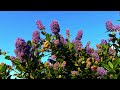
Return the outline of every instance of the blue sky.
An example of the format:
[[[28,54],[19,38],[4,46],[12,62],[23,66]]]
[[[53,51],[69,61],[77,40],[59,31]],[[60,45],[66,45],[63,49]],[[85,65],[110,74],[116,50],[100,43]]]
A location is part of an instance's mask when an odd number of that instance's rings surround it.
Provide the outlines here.
[[[100,43],[101,39],[107,39],[108,37],[107,33],[105,33],[106,30],[105,23],[107,20],[111,20],[114,24],[120,24],[116,20],[120,18],[119,13],[118,11],[0,11],[0,48],[4,51],[9,52],[8,55],[15,55],[14,52],[14,45],[16,38],[21,37],[19,38],[24,38],[27,42],[27,40],[31,40],[33,31],[36,30],[37,30],[36,24],[36,20],[41,20],[44,25],[45,27],[46,25],[46,32],[47,32],[51,33],[50,26],[50,22],[53,20],[58,20],[61,29],[60,34],[62,34],[65,38],[65,30],[68,28],[70,31],[71,36],[71,40],[75,38],[75,34],[76,35],[78,30],[83,30],[83,35],[82,42],[84,46],[89,41],[91,41],[91,47],[95,47],[96,45],[96,44]],[[7,60],[5,60],[3,56],[0,56],[0,62],[4,62],[11,65],[11,62]],[[46,57],[42,59],[46,61]]]

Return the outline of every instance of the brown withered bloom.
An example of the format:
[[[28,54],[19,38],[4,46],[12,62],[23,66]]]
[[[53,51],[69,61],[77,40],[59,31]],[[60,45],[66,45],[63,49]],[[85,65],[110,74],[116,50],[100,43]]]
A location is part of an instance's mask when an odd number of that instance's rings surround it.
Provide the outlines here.
[[[97,66],[91,66],[91,70],[94,71],[98,70],[97,69]]]
[[[102,46],[99,44],[96,45],[97,49],[102,49]]]
[[[3,66],[4,66],[4,63],[1,63],[0,65]]]
[[[66,61],[63,61],[63,64],[62,62],[61,66],[63,69],[66,65]]]
[[[50,67],[50,63],[48,62],[47,62],[44,64],[48,67]]]
[[[90,62],[91,58],[87,58],[86,63]]]
[[[91,66],[91,62],[90,61],[86,63],[86,67],[89,68]]]

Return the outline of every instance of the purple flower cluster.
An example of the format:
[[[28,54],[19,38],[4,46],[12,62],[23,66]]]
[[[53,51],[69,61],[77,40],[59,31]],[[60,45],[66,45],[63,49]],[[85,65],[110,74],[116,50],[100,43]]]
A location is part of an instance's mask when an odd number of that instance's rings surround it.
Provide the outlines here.
[[[65,38],[64,43],[66,45],[68,43]]]
[[[114,55],[115,51],[112,47],[110,47],[108,53],[110,55]]]
[[[57,68],[59,66],[59,62],[56,62],[53,66],[53,68]]]
[[[16,57],[12,56],[10,58],[12,62],[16,59]]]
[[[17,39],[15,44],[15,48],[16,47],[14,51],[17,57],[22,61],[23,61],[25,56],[29,55],[30,51],[30,46],[26,43],[24,39],[18,38]]]
[[[44,30],[45,28],[45,26],[43,26],[42,22],[38,20],[37,19],[36,24],[38,29],[40,30]]]
[[[61,34],[60,38],[60,42],[64,44],[64,40],[65,41],[63,36]]]
[[[116,25],[116,26],[112,24],[112,22],[111,21],[107,21],[106,24],[106,28],[109,32],[116,31],[114,32],[120,31],[120,25]]]
[[[59,40],[54,40],[54,44],[57,45],[59,45],[60,41],[59,43]]]
[[[101,44],[105,44],[106,46],[107,42],[105,39],[102,39],[101,42]]]
[[[101,79],[104,75],[107,75],[107,70],[106,70],[102,67],[98,67],[97,70],[97,75],[98,73],[99,77],[97,77]]]
[[[81,40],[83,33],[82,29],[81,31],[80,29],[77,34],[75,39],[77,40]]]
[[[37,43],[35,44],[39,43],[40,39],[40,32],[37,30],[33,32],[32,37],[32,42]]]
[[[52,33],[56,35],[57,34],[60,32],[60,28],[58,22],[55,20],[53,20],[50,25],[52,32]]]
[[[87,54],[92,54],[92,49],[88,46],[87,45],[86,50]]]
[[[12,56],[11,55],[10,59],[12,63],[13,67],[14,66],[14,62],[16,59],[16,57]]]
[[[67,39],[63,39],[65,38],[61,35],[60,36],[60,41],[62,44],[66,44],[69,43],[65,40]]]
[[[99,57],[98,53],[95,51],[92,53],[93,58],[97,61],[101,60],[99,58]]]
[[[51,56],[52,59],[56,59],[56,56],[54,55]]]
[[[113,37],[110,37],[108,40],[108,42],[112,41],[113,39]]]
[[[73,40],[72,43],[74,45],[74,49],[77,51],[81,49],[82,47],[82,43],[78,40]]]
[[[114,31],[112,22],[111,21],[107,21],[106,24],[106,29],[111,32],[112,31]]]
[[[116,25],[116,29],[119,33],[120,31],[120,25]]]

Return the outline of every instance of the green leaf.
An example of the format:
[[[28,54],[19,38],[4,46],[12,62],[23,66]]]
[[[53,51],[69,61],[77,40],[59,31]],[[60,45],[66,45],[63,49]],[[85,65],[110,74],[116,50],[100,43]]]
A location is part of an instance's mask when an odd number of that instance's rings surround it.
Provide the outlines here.
[[[40,32],[44,35],[45,35],[47,34],[43,31]]]
[[[58,51],[55,53],[58,54],[60,52]]]
[[[102,64],[104,68],[106,68],[109,72],[111,70],[108,65],[104,64]]]
[[[50,35],[48,34],[46,34],[46,40],[49,41],[50,41]]]
[[[28,43],[27,44],[30,46],[32,46],[32,44],[30,40],[26,42]]]
[[[17,58],[14,62],[15,65],[20,65],[19,59],[18,61]]]
[[[72,43],[69,43],[69,49],[71,50],[73,46]]]
[[[116,35],[111,34],[107,34],[110,36],[108,37],[114,37]]]
[[[0,48],[0,56],[2,53],[1,52],[2,50]]]
[[[4,73],[6,71],[7,67],[5,64],[4,67],[3,65],[1,69]]]
[[[119,58],[117,59],[116,60],[116,61],[114,65],[114,70],[120,63],[120,58]]]
[[[113,69],[113,65],[109,60],[108,65],[109,65],[111,69]]]
[[[108,50],[109,46],[108,45],[104,45],[105,49]]]
[[[5,59],[10,60],[10,56],[5,56]]]

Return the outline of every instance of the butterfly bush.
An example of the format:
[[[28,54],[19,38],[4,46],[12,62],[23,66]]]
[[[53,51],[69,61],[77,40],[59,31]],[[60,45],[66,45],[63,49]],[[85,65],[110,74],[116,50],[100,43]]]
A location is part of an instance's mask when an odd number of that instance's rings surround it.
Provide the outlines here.
[[[4,79],[8,79],[11,77],[10,72],[11,71],[15,71],[14,77],[15,76],[22,79],[74,79],[119,79],[120,75],[120,39],[116,34],[120,32],[120,25],[115,25],[109,20],[105,23],[109,38],[107,39],[109,40],[101,39],[101,42],[96,45],[96,49],[95,49],[90,46],[90,42],[89,40],[85,46],[85,48],[83,45],[81,41],[83,36],[83,30],[78,30],[77,34],[73,40],[70,40],[70,30],[66,28],[65,34],[66,32],[66,38],[59,34],[60,32],[60,26],[57,20],[53,20],[50,24],[50,27],[52,34],[47,33],[46,31],[47,31],[45,27],[40,20],[37,20],[36,23],[38,30],[33,31],[32,35],[32,40],[25,41],[25,40],[21,38],[17,38],[15,44],[15,48],[14,53],[15,51],[15,56],[10,56],[5,52],[3,52],[0,48],[0,55],[4,55],[6,60],[7,59],[12,62],[12,66],[8,66],[2,63],[0,65],[0,78]],[[47,55],[48,59],[48,60],[44,62],[41,61],[42,57],[43,57]],[[41,34],[45,36],[45,38],[41,38],[40,36]],[[49,54],[44,54],[47,52]],[[5,73],[3,72],[7,72],[7,74]]]

